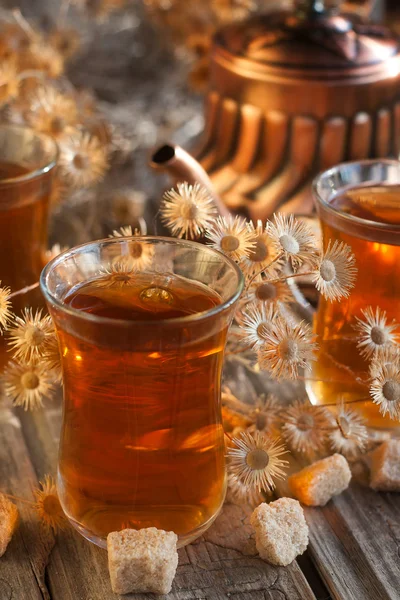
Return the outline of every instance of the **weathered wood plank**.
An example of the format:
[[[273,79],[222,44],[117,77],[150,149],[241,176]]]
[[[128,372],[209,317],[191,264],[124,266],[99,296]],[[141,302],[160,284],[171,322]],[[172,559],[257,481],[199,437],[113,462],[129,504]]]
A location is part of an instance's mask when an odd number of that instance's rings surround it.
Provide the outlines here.
[[[309,554],[314,562],[333,598],[339,600],[351,600],[359,598],[363,600],[398,600],[400,596],[399,586],[400,580],[400,499],[398,494],[379,494],[354,480],[347,491],[332,499],[325,507],[304,507],[306,517],[310,532]],[[286,482],[278,483],[278,495],[290,495]],[[302,467],[291,457],[290,472],[295,472]]]
[[[271,566],[257,557],[254,541],[249,523],[250,509],[233,505],[225,505],[223,512],[203,538],[186,548],[180,550],[180,562],[172,591],[167,598],[171,600],[226,600],[231,597],[237,600],[315,600],[314,594],[296,563],[285,569]],[[67,531],[60,533],[47,570],[47,578],[52,597],[58,600],[109,600],[112,596],[108,574],[106,552],[85,541],[72,528]],[[54,473],[61,416],[60,406],[53,404],[47,407],[46,411],[21,415],[22,426],[32,460],[38,473],[42,476],[49,470]],[[123,597],[132,600],[149,600],[152,596],[136,594]]]
[[[53,535],[43,529],[32,507],[27,504],[16,501],[20,514],[20,522],[17,530],[13,537],[5,554],[0,560],[0,600],[38,600],[43,599],[48,600],[50,596],[45,581],[45,568],[54,543]],[[0,491],[34,502],[33,489],[37,487],[38,483],[35,473],[29,458],[20,427],[20,423],[11,410],[2,406],[0,426]]]

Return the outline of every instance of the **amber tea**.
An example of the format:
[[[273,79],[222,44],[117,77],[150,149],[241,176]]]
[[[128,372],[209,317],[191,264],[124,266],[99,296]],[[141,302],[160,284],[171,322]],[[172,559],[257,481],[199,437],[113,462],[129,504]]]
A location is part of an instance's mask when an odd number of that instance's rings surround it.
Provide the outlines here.
[[[387,312],[389,323],[394,319],[400,323],[400,186],[367,184],[349,189],[329,198],[329,206],[334,211],[327,211],[320,205],[321,224],[325,245],[329,239],[343,241],[351,247],[356,257],[358,272],[356,284],[349,298],[332,303],[321,297],[315,321],[315,330],[319,337],[320,351],[313,367],[312,378],[308,383],[308,390],[313,403],[333,405],[341,398],[362,414],[371,428],[390,428],[399,426],[395,421],[381,415],[376,405],[369,401],[368,361],[361,357],[357,345],[357,333],[354,329],[355,317],[363,317],[361,310],[371,306],[374,311],[378,307]],[[347,217],[355,218],[354,222]]]
[[[63,507],[70,520],[86,536],[102,546],[108,533],[125,527],[140,528],[152,526],[176,532],[183,544],[198,536],[217,515],[225,496],[225,452],[220,403],[220,382],[226,334],[230,319],[222,297],[202,282],[176,274],[112,272],[72,287],[64,297],[61,308],[49,306],[56,323],[63,360],[64,400],[64,416],[59,461],[59,492]],[[182,271],[197,270],[200,279],[208,267],[204,260],[194,263],[182,257]]]
[[[10,287],[14,292],[38,282],[44,262],[44,256],[47,246],[48,209],[51,190],[51,180],[57,154],[56,145],[51,139],[37,134],[28,129],[9,126],[0,127],[0,275],[1,285]],[[13,309],[18,315],[24,306],[38,307],[44,305],[44,300],[38,288],[26,294],[13,298]],[[4,338],[0,340],[0,362],[4,362],[7,357],[4,346]]]

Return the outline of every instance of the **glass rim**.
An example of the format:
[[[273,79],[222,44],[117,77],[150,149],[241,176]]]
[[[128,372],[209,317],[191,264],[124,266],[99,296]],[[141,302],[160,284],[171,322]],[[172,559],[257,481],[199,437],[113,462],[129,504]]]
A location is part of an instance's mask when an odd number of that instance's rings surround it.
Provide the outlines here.
[[[216,249],[193,241],[170,237],[158,236],[125,236],[116,238],[105,238],[81,244],[63,252],[51,260],[42,270],[39,281],[41,290],[45,298],[50,304],[54,305],[66,314],[96,323],[101,323],[107,325],[134,327],[140,325],[153,326],[151,325],[166,326],[195,323],[209,318],[222,312],[231,306],[239,299],[244,287],[244,275],[238,265],[230,258]],[[131,241],[149,241],[162,242],[172,245],[195,247],[216,256],[231,267],[236,273],[238,277],[238,282],[234,292],[229,298],[217,305],[207,310],[180,317],[176,317],[168,319],[148,320],[135,320],[121,319],[96,315],[75,309],[59,300],[49,289],[47,282],[52,270],[66,259],[86,248],[117,243]]]
[[[330,201],[322,198],[319,191],[318,186],[323,178],[327,178],[335,173],[339,172],[341,168],[355,166],[368,166],[376,164],[396,166],[399,170],[399,181],[398,185],[400,186],[400,161],[393,159],[378,158],[374,159],[365,159],[353,161],[342,162],[321,172],[313,179],[312,186],[313,195],[318,204],[322,206],[324,210],[347,222],[354,223],[383,231],[400,231],[400,228],[393,224],[374,221],[349,214],[337,209],[331,205]],[[376,182],[376,186],[384,183],[383,181]],[[356,186],[348,185],[349,189]],[[375,183],[371,179],[371,184]],[[338,191],[336,195],[341,192]]]
[[[52,158],[46,161],[46,162],[43,166],[34,168],[26,173],[14,177],[0,178],[0,188],[3,186],[24,183],[49,172],[57,165],[59,154],[59,148],[57,142],[50,135],[40,132],[35,131],[33,128],[24,126],[9,124],[0,124],[0,131],[8,130],[21,131],[21,132],[26,131],[32,132],[38,139],[46,139],[52,147]]]

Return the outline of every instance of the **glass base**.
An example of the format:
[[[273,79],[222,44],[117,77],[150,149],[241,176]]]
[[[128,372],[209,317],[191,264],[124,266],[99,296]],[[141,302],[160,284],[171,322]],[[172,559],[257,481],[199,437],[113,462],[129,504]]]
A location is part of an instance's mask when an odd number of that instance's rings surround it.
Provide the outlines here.
[[[189,544],[201,536],[212,524],[222,510],[223,502],[217,512],[207,521],[197,528],[187,534],[178,536],[177,548],[183,547]],[[70,523],[81,535],[89,541],[102,548],[107,549],[107,542],[106,538],[100,537],[95,534],[73,519],[66,514],[67,517]]]

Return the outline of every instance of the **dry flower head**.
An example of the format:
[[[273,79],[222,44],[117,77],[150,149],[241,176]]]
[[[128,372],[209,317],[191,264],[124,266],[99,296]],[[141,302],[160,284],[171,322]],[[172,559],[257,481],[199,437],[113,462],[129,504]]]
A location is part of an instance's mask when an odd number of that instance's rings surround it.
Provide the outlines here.
[[[287,461],[279,458],[287,452],[279,440],[270,440],[263,432],[257,431],[253,433],[245,432],[241,432],[239,437],[232,439],[233,447],[228,450],[227,455],[229,460],[228,469],[231,475],[235,477],[245,485],[260,492],[263,490],[273,490],[275,486],[274,479],[281,479],[285,477],[285,473],[283,469],[287,466]]]
[[[45,527],[50,528],[55,532],[66,527],[67,521],[61,506],[58,495],[55,483],[52,477],[46,475],[43,481],[40,482],[41,490],[40,488],[35,491],[36,501],[35,507],[40,520]]]
[[[268,232],[278,255],[283,254],[294,270],[305,263],[315,264],[318,255],[315,236],[312,231],[305,223],[294,218],[293,215],[287,216],[279,213],[274,215],[273,221],[269,222],[268,227]]]
[[[309,361],[315,360],[315,353],[317,346],[314,340],[315,338],[309,325],[303,322],[297,323],[289,323],[284,317],[276,317],[270,327],[264,331],[265,340],[258,353],[258,361],[261,369],[269,370],[274,378],[279,379],[285,378],[290,379],[295,379],[298,375],[299,369],[310,369]]]
[[[336,412],[332,417],[333,430],[329,432],[328,439],[331,449],[335,452],[340,453],[349,458],[354,458],[364,450],[368,441],[368,431],[362,418],[356,412],[345,406],[343,401],[338,404]]]
[[[0,330],[3,335],[3,330],[6,330],[13,317],[13,314],[11,309],[12,305],[11,300],[11,291],[9,287],[0,287]]]
[[[50,135],[57,138],[63,135],[68,128],[76,125],[78,121],[78,109],[76,103],[73,98],[62,93],[49,85],[41,87],[36,91],[31,99],[30,106],[27,116],[28,123],[36,130]]]
[[[338,300],[343,297],[347,298],[350,294],[350,290],[354,287],[357,271],[355,264],[355,257],[350,247],[343,242],[335,241],[332,245],[330,240],[327,249],[320,259],[314,279],[316,289],[327,299],[331,301]]]
[[[22,317],[15,317],[13,326],[8,330],[8,343],[9,349],[13,354],[13,358],[18,361],[29,363],[40,358],[44,354],[48,340],[54,333],[54,327],[52,319],[49,315],[42,317],[42,310],[37,310],[34,314],[31,308],[25,308],[22,313]]]
[[[294,451],[303,453],[307,456],[312,456],[323,448],[330,426],[331,421],[330,413],[325,407],[315,406],[300,400],[295,402],[286,410],[282,414],[281,419],[284,424],[282,428],[282,434],[289,447]]]
[[[366,358],[371,358],[376,352],[380,352],[389,346],[397,344],[399,338],[397,334],[393,332],[398,328],[398,324],[393,321],[391,324],[387,324],[386,312],[377,307],[375,311],[370,306],[365,309],[362,309],[363,319],[356,317],[356,324],[353,326],[359,335],[359,340],[357,346],[360,350],[360,354]]]
[[[11,361],[4,370],[3,379],[5,395],[13,401],[14,406],[22,406],[25,410],[36,409],[43,406],[43,399],[50,396],[54,390],[54,384],[52,374],[47,370],[46,365],[41,363],[35,364],[28,364],[15,362]]]
[[[400,419],[400,359],[398,358],[389,363],[382,363],[381,368],[376,370],[375,375],[372,381],[370,389],[370,393],[374,403],[378,405],[380,411],[384,417],[387,413],[393,419]]]
[[[239,261],[250,255],[251,251],[255,248],[256,242],[256,236],[254,231],[250,228],[248,223],[242,218],[238,216],[234,217],[230,215],[227,217],[218,217],[207,231],[206,236],[210,241],[211,246],[219,250],[234,260]]]
[[[216,209],[213,201],[208,191],[198,183],[192,185],[185,183],[177,183],[177,190],[171,189],[164,194],[160,210],[161,216],[173,235],[180,238],[184,237],[194,239],[200,237],[212,223],[216,216]]]
[[[63,137],[60,141],[60,154],[59,165],[68,183],[75,188],[87,187],[96,183],[103,178],[108,167],[107,150],[100,142],[97,137],[93,136],[86,132],[77,132],[69,136]]]
[[[276,309],[273,305],[263,305],[248,305],[242,314],[242,323],[243,341],[248,345],[256,349],[261,347],[267,339],[266,333],[270,328],[277,317]]]

